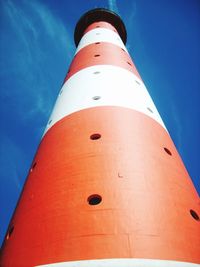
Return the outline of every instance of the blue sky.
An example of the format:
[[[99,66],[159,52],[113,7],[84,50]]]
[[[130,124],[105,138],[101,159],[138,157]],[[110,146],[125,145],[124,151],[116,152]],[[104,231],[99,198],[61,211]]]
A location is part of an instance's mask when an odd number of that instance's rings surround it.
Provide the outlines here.
[[[153,0],[149,1],[143,0],[105,0],[71,1],[37,0],[33,1],[23,0],[0,0],[0,29],[1,33],[0,50],[0,106],[1,120],[0,143],[0,239],[1,243],[22,188],[28,171],[60,88],[75,50],[73,35],[75,24],[82,14],[88,10],[97,7],[107,7],[120,14],[127,28],[128,38],[127,47],[143,80],[147,87],[185,164],[198,192],[200,193],[200,184],[199,180],[200,166],[199,156],[200,144],[200,48],[200,2],[196,0]]]

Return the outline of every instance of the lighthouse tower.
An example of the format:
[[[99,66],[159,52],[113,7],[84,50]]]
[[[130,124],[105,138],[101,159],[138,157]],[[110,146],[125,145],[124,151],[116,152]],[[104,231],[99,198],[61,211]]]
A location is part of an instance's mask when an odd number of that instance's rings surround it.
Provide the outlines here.
[[[126,29],[119,16],[107,9],[94,9],[83,15],[76,26],[75,35],[76,52],[65,79],[32,165],[22,193],[11,221],[3,244],[0,265],[4,267],[60,266],[73,267],[138,267],[165,266],[182,267],[197,266],[200,261],[200,220],[199,199],[191,180],[163,122],[125,46],[126,42]]]

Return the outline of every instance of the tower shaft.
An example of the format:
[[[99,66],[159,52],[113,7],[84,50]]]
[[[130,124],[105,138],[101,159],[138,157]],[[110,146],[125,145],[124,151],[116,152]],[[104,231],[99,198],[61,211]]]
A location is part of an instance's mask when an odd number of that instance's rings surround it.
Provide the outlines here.
[[[4,267],[53,266],[124,266],[193,266],[200,261],[200,241],[198,196],[186,169],[166,128],[125,46],[126,40],[126,31],[123,23],[117,15],[105,9],[95,9],[85,14],[78,23],[75,32],[76,52],[65,79],[32,165],[20,199],[9,226],[2,250],[1,263]]]

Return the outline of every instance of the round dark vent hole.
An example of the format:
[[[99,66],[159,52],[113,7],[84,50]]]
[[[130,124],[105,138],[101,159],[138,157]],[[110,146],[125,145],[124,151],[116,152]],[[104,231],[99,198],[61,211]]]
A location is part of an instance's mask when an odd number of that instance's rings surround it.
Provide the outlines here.
[[[171,156],[172,154],[170,150],[168,148],[164,147],[164,149],[167,154]]]
[[[139,85],[140,85],[140,81],[139,83],[136,79],[135,82]]]
[[[98,96],[95,96],[94,95],[93,100],[98,100],[102,97]]]
[[[30,171],[32,172],[35,167],[36,167],[37,163],[38,162],[34,162],[32,166]]]
[[[190,212],[191,216],[196,220],[199,221],[200,219],[198,215],[195,211],[191,209]]]
[[[87,200],[90,206],[91,205],[97,205],[102,201],[102,197],[99,195],[95,194],[90,196],[89,196]]]
[[[152,113],[153,113],[152,109],[148,107],[147,106],[147,110],[151,112]]]
[[[100,42],[96,42],[95,44],[100,44]]]
[[[126,62],[131,66],[133,65],[129,62]]]
[[[94,55],[94,57],[99,57],[100,55],[101,54],[98,54]]]
[[[11,226],[8,231],[6,238],[8,240],[11,236],[14,230],[14,226]]]
[[[98,133],[94,133],[96,134],[92,134],[90,137],[91,140],[97,140],[101,138],[101,135]]]

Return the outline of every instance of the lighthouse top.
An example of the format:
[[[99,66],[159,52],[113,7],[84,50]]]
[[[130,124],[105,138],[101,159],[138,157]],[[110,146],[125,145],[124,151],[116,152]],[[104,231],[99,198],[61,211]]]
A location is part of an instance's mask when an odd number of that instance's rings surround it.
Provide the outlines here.
[[[82,37],[84,33],[84,32],[89,25],[95,22],[102,21],[108,22],[109,23],[113,26],[114,26],[121,38],[124,43],[125,44],[126,44],[127,36],[126,29],[124,24],[121,18],[114,12],[104,8],[95,8],[97,9],[93,9],[85,13],[80,19],[76,25],[74,35],[74,40],[77,47],[79,43],[79,42]]]

